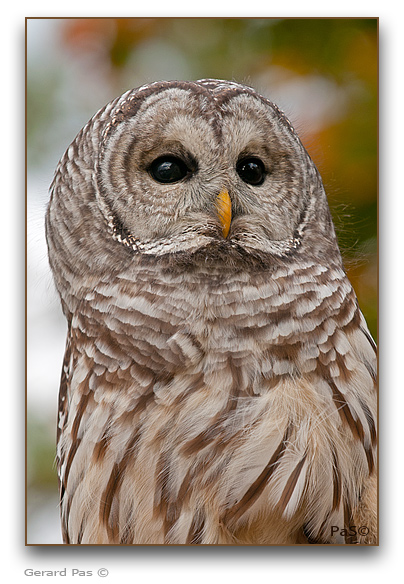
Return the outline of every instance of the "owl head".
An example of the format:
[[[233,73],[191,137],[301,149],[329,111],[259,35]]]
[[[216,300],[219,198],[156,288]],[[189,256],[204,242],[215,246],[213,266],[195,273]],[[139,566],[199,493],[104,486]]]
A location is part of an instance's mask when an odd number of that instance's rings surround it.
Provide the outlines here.
[[[202,258],[228,265],[239,259],[259,258],[267,266],[279,261],[288,262],[303,255],[316,261],[341,261],[326,198],[319,173],[288,120],[277,106],[248,87],[233,82],[206,79],[195,82],[156,82],[127,92],[100,110],[79,133],[59,163],[51,189],[51,197],[46,222],[51,265],[63,264],[63,273],[71,272],[71,285],[83,286],[83,275],[87,282],[119,270],[130,263],[152,258],[154,262],[187,258],[188,264],[200,262]]]

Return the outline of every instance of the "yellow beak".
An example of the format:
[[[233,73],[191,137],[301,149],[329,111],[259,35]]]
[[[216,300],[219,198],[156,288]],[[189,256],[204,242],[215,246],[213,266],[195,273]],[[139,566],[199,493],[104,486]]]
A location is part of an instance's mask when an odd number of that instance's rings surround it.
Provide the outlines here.
[[[222,227],[223,238],[226,238],[229,232],[232,217],[231,208],[231,199],[226,189],[220,192],[217,198],[216,205],[218,214]]]

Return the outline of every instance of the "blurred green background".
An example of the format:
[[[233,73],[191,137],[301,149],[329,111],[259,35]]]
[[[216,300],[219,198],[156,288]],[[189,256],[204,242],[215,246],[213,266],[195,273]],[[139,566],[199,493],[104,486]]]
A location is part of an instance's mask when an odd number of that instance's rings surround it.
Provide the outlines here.
[[[346,267],[373,336],[377,335],[377,180],[378,58],[377,19],[335,18],[326,19],[188,18],[93,18],[89,19],[27,19],[27,156],[28,180],[28,543],[60,543],[58,523],[56,477],[53,465],[57,395],[64,345],[65,328],[47,264],[43,225],[48,187],[58,160],[80,129],[101,106],[130,88],[160,79],[197,79],[207,77],[236,80],[250,85],[280,106],[292,122],[321,173],[333,215]]]

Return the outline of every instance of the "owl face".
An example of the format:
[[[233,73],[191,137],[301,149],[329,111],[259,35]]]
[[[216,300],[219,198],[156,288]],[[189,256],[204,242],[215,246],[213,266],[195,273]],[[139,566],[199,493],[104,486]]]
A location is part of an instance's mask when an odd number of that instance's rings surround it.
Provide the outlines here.
[[[279,263],[304,261],[314,263],[333,262],[341,266],[341,259],[325,194],[319,173],[284,114],[272,103],[248,87],[227,81],[204,80],[196,82],[157,82],[127,92],[102,108],[79,133],[62,158],[56,170],[46,222],[50,262],[59,292],[66,301],[65,312],[71,313],[85,290],[92,290],[98,281],[108,280],[144,262],[179,270],[201,270],[201,263],[212,273],[244,269],[270,269]]]
[[[114,238],[141,254],[160,255],[176,252],[197,250],[206,246],[219,245],[224,252],[237,248],[249,252],[256,250],[277,255],[289,254],[300,245],[305,228],[315,221],[317,236],[327,236],[327,222],[321,221],[325,228],[323,235],[319,231],[319,217],[328,213],[325,197],[317,171],[290,124],[277,107],[248,88],[237,84],[206,80],[195,83],[163,82],[135,90],[124,96],[110,114],[111,121],[105,129],[98,162],[97,182],[100,205]]]

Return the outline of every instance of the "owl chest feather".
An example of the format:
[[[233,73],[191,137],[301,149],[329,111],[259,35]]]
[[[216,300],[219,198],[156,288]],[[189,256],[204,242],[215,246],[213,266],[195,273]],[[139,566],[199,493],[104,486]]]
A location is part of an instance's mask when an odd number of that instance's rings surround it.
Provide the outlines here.
[[[321,345],[327,357],[332,329],[312,307],[330,296],[321,283],[311,283],[307,277],[285,291],[280,285],[280,274],[274,281],[258,285],[243,275],[219,287],[205,284],[186,289],[171,281],[138,288],[136,294],[123,278],[113,285],[102,284],[89,294],[71,323],[76,354],[71,356],[69,392],[70,408],[68,421],[63,421],[59,450],[64,488],[73,492],[73,501],[94,505],[94,491],[99,498],[97,521],[88,523],[86,536],[109,541],[155,543],[222,543],[231,541],[254,543],[254,525],[259,525],[261,540],[271,543],[273,524],[279,523],[300,538],[303,524],[310,524],[310,530],[317,534],[326,530],[325,524],[341,518],[343,493],[349,498],[353,483],[368,474],[372,428],[366,413],[359,410],[356,396],[348,398],[345,423],[331,388],[319,375]],[[88,473],[105,477],[104,482],[85,481],[95,490],[84,493],[79,478],[86,467]],[[358,462],[355,468],[336,457],[340,450],[356,449]],[[296,311],[299,287],[311,317],[306,325]],[[333,288],[340,294],[336,308],[352,302],[343,280]],[[313,321],[322,335],[309,342]],[[355,309],[345,310],[346,326],[354,319]],[[266,515],[267,534],[257,518]],[[67,480],[63,464],[71,468]],[[69,526],[78,535],[80,526]]]

